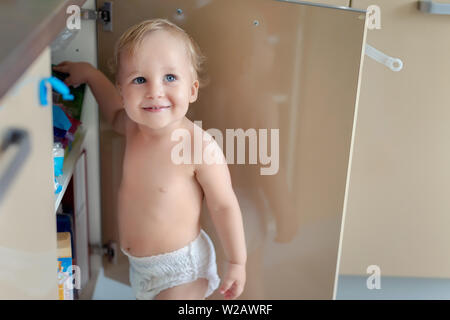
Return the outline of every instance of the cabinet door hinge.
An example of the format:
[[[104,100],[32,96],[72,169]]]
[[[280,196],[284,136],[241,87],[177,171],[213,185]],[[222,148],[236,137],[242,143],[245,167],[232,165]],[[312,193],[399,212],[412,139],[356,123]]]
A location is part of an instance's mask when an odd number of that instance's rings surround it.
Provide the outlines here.
[[[117,264],[117,243],[113,241],[109,241],[108,243],[104,244],[102,245],[104,246],[96,245],[89,245],[90,250],[91,254],[96,254],[102,256],[106,256],[109,262],[113,264]]]
[[[112,32],[112,2],[105,2],[101,8],[99,10],[81,9],[81,19],[86,20],[95,20],[102,21],[103,27],[103,31],[107,31]]]

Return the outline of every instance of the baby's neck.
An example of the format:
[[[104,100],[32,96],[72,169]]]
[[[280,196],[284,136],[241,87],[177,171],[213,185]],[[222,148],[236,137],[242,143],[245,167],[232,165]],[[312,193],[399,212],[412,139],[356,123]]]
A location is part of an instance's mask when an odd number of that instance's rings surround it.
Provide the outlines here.
[[[156,129],[150,128],[144,125],[140,124],[138,124],[138,129],[140,133],[145,139],[149,140],[153,140],[170,139],[173,131],[179,128],[183,128],[186,117],[183,117],[183,118],[166,126],[162,128]]]

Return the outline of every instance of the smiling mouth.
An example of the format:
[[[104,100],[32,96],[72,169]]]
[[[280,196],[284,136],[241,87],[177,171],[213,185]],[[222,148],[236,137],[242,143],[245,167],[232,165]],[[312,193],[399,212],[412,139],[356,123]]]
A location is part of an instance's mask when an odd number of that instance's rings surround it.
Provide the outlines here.
[[[153,107],[149,107],[143,108],[146,110],[157,110],[170,108],[170,106],[155,106]]]

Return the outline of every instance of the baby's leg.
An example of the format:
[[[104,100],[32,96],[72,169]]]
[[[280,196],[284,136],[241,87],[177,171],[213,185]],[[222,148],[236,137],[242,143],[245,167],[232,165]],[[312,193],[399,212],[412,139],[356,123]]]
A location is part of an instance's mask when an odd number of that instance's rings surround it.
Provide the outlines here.
[[[161,291],[155,298],[155,300],[204,300],[205,295],[208,287],[208,280],[204,278],[199,278],[197,280],[177,286]]]

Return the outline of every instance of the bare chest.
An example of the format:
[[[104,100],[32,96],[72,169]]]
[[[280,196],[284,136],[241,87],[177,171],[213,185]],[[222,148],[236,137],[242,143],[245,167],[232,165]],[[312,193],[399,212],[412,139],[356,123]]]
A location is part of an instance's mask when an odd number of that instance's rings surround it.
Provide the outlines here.
[[[122,182],[133,185],[139,188],[145,188],[145,192],[162,194],[188,187],[192,184],[196,182],[195,178],[194,165],[186,164],[176,164],[172,159],[172,150],[176,143],[169,140],[161,141],[149,141],[135,134],[130,134],[127,139],[124,157]]]

